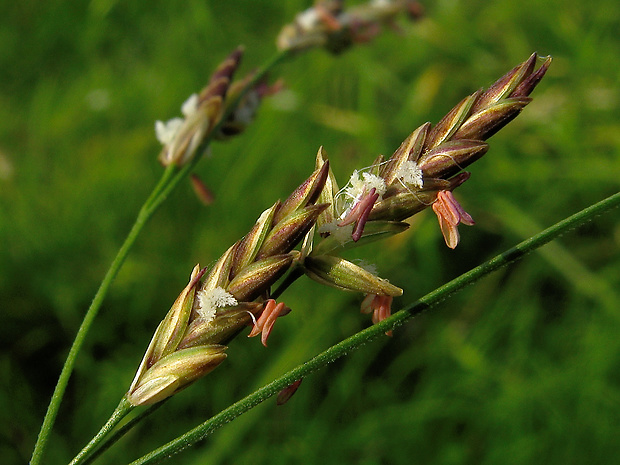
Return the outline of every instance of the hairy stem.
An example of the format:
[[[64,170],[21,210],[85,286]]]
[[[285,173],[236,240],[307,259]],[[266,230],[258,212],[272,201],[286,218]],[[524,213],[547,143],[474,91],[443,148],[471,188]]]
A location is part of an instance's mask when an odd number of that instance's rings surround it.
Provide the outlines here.
[[[307,376],[337,359],[346,355],[366,343],[380,336],[387,331],[401,325],[413,317],[436,305],[457,291],[506,265],[513,262],[553,240],[560,235],[581,225],[595,217],[620,205],[620,192],[609,197],[561,221],[515,246],[431,292],[417,301],[379,323],[359,332],[335,345],[303,364],[295,368],[222,411],[197,427],[180,436],[167,444],[135,461],[130,465],[146,465],[160,462],[204,439],[221,427],[277,393],[297,380]]]

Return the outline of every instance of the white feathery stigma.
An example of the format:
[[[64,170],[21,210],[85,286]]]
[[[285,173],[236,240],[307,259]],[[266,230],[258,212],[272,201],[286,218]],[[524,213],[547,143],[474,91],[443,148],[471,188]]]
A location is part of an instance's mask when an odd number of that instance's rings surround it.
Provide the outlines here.
[[[379,194],[378,200],[381,200],[387,189],[384,179],[376,175],[366,172],[361,172],[355,169],[347,185],[338,192],[335,197],[336,208],[340,213],[340,219],[344,218],[362,197],[363,195],[368,194],[374,188],[376,193]]]
[[[237,305],[238,301],[229,293],[221,287],[214,287],[216,288],[206,290],[202,289],[197,292],[197,303],[196,310],[200,318],[205,319],[208,321],[212,321],[215,317],[217,309],[218,308],[233,306]]]
[[[406,185],[407,185],[419,188],[423,188],[423,174],[416,162],[409,160],[404,162],[403,162],[396,172],[396,178],[401,180]]]
[[[344,189],[344,194],[349,198],[353,200],[358,200],[363,194],[368,192],[372,189],[375,188],[380,197],[386,192],[387,187],[383,178],[367,172],[361,172],[355,169],[351,176],[348,184]]]

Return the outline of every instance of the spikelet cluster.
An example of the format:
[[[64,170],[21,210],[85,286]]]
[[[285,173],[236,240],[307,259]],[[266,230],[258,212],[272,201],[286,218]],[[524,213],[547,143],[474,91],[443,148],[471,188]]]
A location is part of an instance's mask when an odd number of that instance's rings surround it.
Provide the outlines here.
[[[484,91],[480,90],[462,100],[436,125],[424,124],[411,133],[389,159],[378,158],[368,169],[354,172],[345,188],[339,189],[323,149],[318,150],[315,172],[283,202],[279,201],[263,212],[247,235],[229,248],[209,271],[195,267],[189,282],[157,329],[126,397],[134,405],[146,405],[160,401],[179,391],[220,364],[226,357],[226,344],[247,326],[252,326],[251,336],[261,333],[264,345],[277,317],[289,312],[286,306],[271,299],[271,287],[287,273],[296,270],[316,281],[339,289],[367,294],[362,305],[363,313],[373,313],[373,323],[390,316],[392,299],[402,294],[402,289],[377,276],[374,271],[340,257],[342,251],[401,233],[409,227],[404,220],[432,205],[449,247],[458,244],[458,223],[473,224],[473,220],[460,206],[451,192],[470,178],[463,169],[484,155],[488,149],[487,139],[517,116],[531,100],[529,96],[549,68],[551,58],[541,59],[534,53],[528,60],[513,69]],[[213,83],[228,81],[231,73],[223,71]],[[207,95],[222,96],[222,92],[208,91]]]

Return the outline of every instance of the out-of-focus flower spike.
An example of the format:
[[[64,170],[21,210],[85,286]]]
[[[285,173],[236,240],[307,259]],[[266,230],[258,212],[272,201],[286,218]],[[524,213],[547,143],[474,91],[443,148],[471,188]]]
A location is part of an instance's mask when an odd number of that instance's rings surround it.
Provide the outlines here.
[[[199,98],[199,102],[203,102],[215,97],[219,97],[223,99],[226,95],[232,78],[240,63],[244,51],[243,47],[238,47],[217,67],[208,84],[201,92]]]
[[[211,97],[203,103],[200,109],[204,114],[204,116],[209,123],[207,127],[207,133],[210,133],[213,128],[219,121],[221,117],[223,112],[223,108],[224,100],[222,96],[216,95]]]
[[[200,269],[199,265],[196,265],[192,272],[189,284],[185,288],[177,298],[170,310],[160,325],[154,337],[155,341],[152,352],[146,366],[149,367],[167,355],[175,351],[185,332],[192,311],[194,300],[196,286],[205,271]]]
[[[447,179],[483,156],[488,151],[488,144],[480,141],[463,139],[465,140],[447,141],[434,149],[427,152],[419,162],[419,167],[422,171],[425,177],[440,178]]]
[[[276,401],[276,405],[283,405],[288,402],[298,389],[303,379],[303,378],[297,380],[290,385],[283,389],[277,394]]]
[[[333,0],[328,2],[320,1],[314,6],[302,12],[297,14],[293,23],[285,25],[277,37],[277,46],[279,50],[300,51],[317,46],[322,46],[327,43],[329,31],[335,29],[329,24],[333,21],[329,20],[342,12],[342,0]]]
[[[319,215],[327,208],[327,204],[320,204],[318,205],[310,205],[286,217],[274,226],[265,239],[258,253],[257,257],[262,258],[277,254],[287,253],[299,243],[315,223]]]
[[[227,250],[218,260],[209,272],[200,290],[208,291],[220,287],[225,289],[229,283],[236,248],[238,244],[237,242]]]
[[[517,87],[510,95],[510,97],[528,97],[546,73],[553,59],[549,56],[550,57],[543,57],[544,61],[538,70],[537,70],[531,74],[517,86]]]
[[[430,132],[426,141],[425,148],[427,150],[433,149],[444,142],[449,140],[461,126],[472,112],[472,108],[482,93],[482,89],[467,97],[457,104]]]
[[[177,351],[163,358],[153,365],[126,396],[127,400],[134,406],[150,405],[161,401],[186,387],[194,381],[217,367],[226,357],[226,345],[210,345],[190,348]]]
[[[320,195],[328,178],[329,168],[329,162],[325,161],[320,168],[314,171],[311,176],[298,187],[282,204],[276,213],[274,219],[274,223],[278,223],[283,219],[295,212],[315,202]]]
[[[195,108],[192,113],[188,114],[184,120],[179,120],[179,124],[173,129],[166,129],[169,134],[165,137],[168,139],[161,151],[159,157],[160,162],[165,166],[175,164],[178,166],[182,166],[192,160],[196,153],[197,148],[213,126],[215,120],[218,116],[221,101],[218,97],[218,101],[210,101],[201,109]],[[161,132],[158,128],[157,124],[162,122],[156,122],[156,132]]]
[[[341,258],[333,256],[320,255],[315,257],[313,256],[306,257],[304,264],[304,268],[307,275],[312,279],[323,284],[340,289],[381,295],[398,296],[402,295],[403,290],[378,277],[361,267]]]
[[[236,68],[232,68],[230,58],[227,58],[220,66],[226,64],[226,71],[231,74],[228,76],[216,73],[212,77],[208,85],[203,89],[199,95],[199,104],[205,104],[212,101],[216,101],[223,102],[225,98],[230,84],[230,80],[232,73]]]
[[[216,69],[208,85],[201,91],[200,95],[192,95],[183,105],[182,109],[185,119],[176,118],[166,123],[156,122],[156,134],[164,146],[159,156],[160,161],[165,167],[174,164],[180,167],[191,161],[204,140],[221,118],[223,102],[233,74],[239,64],[243,50],[238,48]]]
[[[242,79],[231,84],[226,95],[226,113],[229,113],[227,119],[221,125],[218,132],[215,136],[217,140],[224,140],[241,133],[251,124],[255,117],[263,98],[276,93],[283,89],[284,85],[283,80],[278,80],[273,84],[269,85],[265,79],[261,79],[250,88],[240,100],[237,100],[240,94],[249,85],[255,74],[254,72],[249,74]],[[234,108],[229,107],[234,104]]]
[[[239,301],[251,301],[257,298],[264,292],[288,270],[292,263],[294,258],[294,253],[271,256],[257,261],[249,265],[245,268],[231,281],[226,290],[231,294]]]
[[[236,80],[229,85],[226,92],[226,96],[228,100],[233,100],[239,97],[240,94],[245,88],[252,80],[256,72],[251,72],[246,74],[243,78]]]
[[[499,79],[486,90],[480,97],[472,109],[474,113],[493,105],[498,102],[510,96],[511,94],[524,79],[531,74],[536,64],[537,54],[533,53],[526,61],[515,67]]]
[[[506,99],[474,114],[460,127],[453,137],[454,140],[463,139],[470,139],[485,140],[490,137],[514,119],[532,99],[528,97],[515,97]]]
[[[357,5],[351,8],[351,12],[355,14],[355,18],[361,21],[368,22],[379,20],[386,23],[395,18],[400,12],[405,11],[412,15],[412,19],[418,19],[417,14],[422,12],[418,9],[414,10],[413,8],[416,4],[419,6],[418,2],[407,0],[375,0],[366,3]]]
[[[279,49],[298,52],[316,46],[323,46],[332,53],[341,53],[356,43],[366,42],[375,37],[380,31],[382,25],[394,26],[395,17],[400,13],[408,13],[409,18],[416,21],[421,15],[421,8],[418,2],[411,0],[373,0],[345,9],[342,0],[325,0],[315,2],[314,6],[298,14],[294,22],[285,26],[278,36],[277,45]]]
[[[409,161],[417,162],[417,161],[424,146],[427,135],[430,128],[430,123],[426,123],[418,128],[410,134],[384,165],[380,175],[384,179],[387,186],[391,185],[399,176],[405,163]]]
[[[235,256],[231,273],[231,276],[235,276],[239,271],[252,262],[253,262],[266,237],[271,229],[275,213],[280,206],[279,200],[270,208],[264,211],[248,234],[240,242],[236,250]]]
[[[333,223],[336,218],[335,196],[338,191],[337,183],[334,175],[330,167],[328,171],[328,175],[316,203],[329,205],[325,209],[319,216],[316,223],[318,228],[322,227],[323,225]],[[326,154],[322,146],[321,146],[317,152],[316,161],[316,169],[321,169],[328,161]]]

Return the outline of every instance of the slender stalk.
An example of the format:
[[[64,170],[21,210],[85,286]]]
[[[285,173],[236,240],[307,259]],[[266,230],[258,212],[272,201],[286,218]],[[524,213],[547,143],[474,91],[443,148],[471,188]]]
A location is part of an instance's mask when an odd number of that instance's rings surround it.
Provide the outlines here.
[[[192,162],[179,169],[171,165],[166,168],[157,184],[139,212],[135,222],[105,275],[97,292],[85,315],[70,349],[60,374],[38,435],[30,462],[31,465],[36,465],[40,464],[67,385],[75,364],[76,359],[88,332],[100,308],[112,282],[118,273],[128,254],[146,223],[181,180],[185,178],[201,157],[197,155]],[[273,58],[257,71],[251,80],[237,97],[228,106],[228,112],[224,114],[209,136],[205,139],[197,151],[199,155],[204,153],[212,140],[212,134],[216,134],[230,113],[247,92],[271,69],[290,55],[287,51],[275,54]]]
[[[121,438],[138,423],[145,418],[164,405],[166,401],[165,400],[141,411],[140,413],[118,428],[111,432],[111,434],[106,434],[100,442],[91,446],[92,441],[73,460],[70,464],[74,465],[87,465],[91,463],[100,455],[104,452]],[[88,453],[84,454],[83,459],[79,458],[83,451],[88,448],[92,449]]]
[[[204,439],[221,427],[277,393],[297,380],[306,376],[354,350],[387,331],[401,325],[413,317],[436,305],[457,291],[506,265],[511,263],[553,240],[562,234],[581,225],[595,217],[620,205],[620,192],[605,199],[561,221],[515,246],[431,292],[417,301],[379,323],[363,330],[335,345],[303,364],[297,367],[222,411],[205,422],[163,446],[133,462],[131,465],[143,465],[157,463]]]
[[[71,462],[70,465],[75,465],[83,462],[104,439],[134,407],[123,396],[123,398],[109,419],[100,430],[93,438],[80,452]]]

